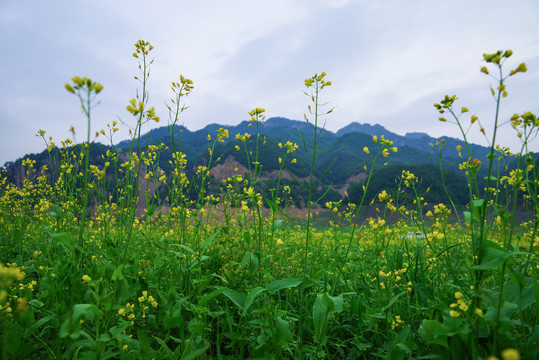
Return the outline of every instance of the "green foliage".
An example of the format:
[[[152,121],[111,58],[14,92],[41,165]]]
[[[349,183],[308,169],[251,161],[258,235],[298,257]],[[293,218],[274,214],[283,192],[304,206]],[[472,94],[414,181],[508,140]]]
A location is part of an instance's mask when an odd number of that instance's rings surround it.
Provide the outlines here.
[[[368,201],[375,198],[378,194],[384,190],[396,196],[399,190],[399,185],[397,180],[401,177],[403,170],[408,170],[419,178],[420,182],[417,188],[424,198],[425,202],[432,204],[438,204],[440,203],[449,204],[449,200],[444,191],[444,186],[440,178],[439,170],[434,165],[428,164],[422,165],[389,165],[379,168],[373,175],[372,181],[366,195]],[[448,172],[446,176],[446,187],[448,191],[452,196],[455,204],[462,206],[467,204],[469,200],[467,193],[468,189],[466,179],[462,175],[452,172]],[[364,193],[362,183],[356,183],[348,189],[349,201],[353,203],[359,203]]]

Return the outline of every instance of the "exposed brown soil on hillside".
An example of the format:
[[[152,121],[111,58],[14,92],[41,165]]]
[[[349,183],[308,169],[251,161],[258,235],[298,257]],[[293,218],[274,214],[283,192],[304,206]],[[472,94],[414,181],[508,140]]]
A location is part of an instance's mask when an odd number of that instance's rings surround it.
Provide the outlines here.
[[[340,193],[340,195],[344,197],[345,196],[345,192],[348,191],[349,188],[352,183],[358,183],[362,181],[368,177],[367,173],[366,172],[362,172],[360,173],[352,176],[347,179],[345,185],[340,188],[335,189]]]
[[[210,174],[214,176],[217,180],[225,179],[231,177],[235,175],[241,175],[245,176],[249,173],[248,169],[236,160],[233,156],[229,156],[223,163],[217,165],[210,170]]]

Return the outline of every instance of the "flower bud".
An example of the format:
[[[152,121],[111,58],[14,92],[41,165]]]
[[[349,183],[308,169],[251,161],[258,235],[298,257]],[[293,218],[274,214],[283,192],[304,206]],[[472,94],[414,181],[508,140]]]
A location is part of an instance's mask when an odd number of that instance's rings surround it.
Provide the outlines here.
[[[526,72],[527,70],[526,64],[525,63],[521,63],[518,67],[510,72],[510,76],[514,75],[519,72]]]
[[[75,92],[71,85],[67,83],[65,85],[65,89],[70,92],[72,93],[76,93]]]

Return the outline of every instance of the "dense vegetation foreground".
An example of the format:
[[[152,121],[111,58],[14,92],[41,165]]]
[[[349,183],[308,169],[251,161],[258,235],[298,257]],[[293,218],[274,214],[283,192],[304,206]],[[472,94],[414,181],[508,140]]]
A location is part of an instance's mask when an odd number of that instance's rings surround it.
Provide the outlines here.
[[[66,139],[59,148],[40,130],[50,155],[48,166],[36,166],[32,159],[25,159],[23,186],[10,183],[4,173],[0,178],[0,354],[2,359],[246,359],[537,359],[539,355],[539,259],[537,255],[539,215],[537,167],[527,145],[537,134],[539,122],[533,113],[516,114],[508,120],[495,117],[489,157],[478,160],[468,146],[456,148],[463,162],[454,165],[467,178],[468,204],[463,208],[457,205],[446,181],[451,170],[441,160],[445,142],[433,144],[433,158],[440,157],[440,175],[447,203],[428,204],[425,199],[427,190],[420,187],[422,179],[407,169],[397,176],[393,190],[368,192],[373,176],[398,150],[388,138],[375,136],[361,148],[368,156],[359,201],[325,200],[315,168],[322,129],[318,117],[330,114],[319,97],[330,83],[323,72],[305,80],[305,92],[310,102],[305,119],[314,132],[300,143],[278,143],[279,167],[277,181],[264,181],[259,151],[265,144],[259,130],[264,124],[264,109],[256,108],[249,112],[252,131],[236,135],[236,150],[248,159],[246,171],[217,182],[208,171],[220,156],[216,146],[231,136],[225,128],[208,135],[208,157],[190,174],[176,125],[185,108],[184,99],[193,90],[193,82],[183,76],[172,84],[173,97],[168,105],[172,158],[164,169],[158,160],[165,147],[141,142],[141,130],[148,121],[160,121],[153,107],[148,106],[149,42],[137,41],[134,56],[140,62],[139,90],[126,108],[134,120],[129,151],[107,150],[101,166],[90,164],[91,145],[90,132],[91,110],[104,86],[89,79],[75,76],[65,88],[78,97],[88,123],[87,141],[75,147]],[[293,174],[295,152],[306,151],[311,161],[304,193],[304,217],[291,217],[290,182],[280,182],[286,174]],[[485,132],[480,119],[464,107],[456,108],[457,96],[447,96],[435,107],[443,120],[458,125],[465,140],[470,129]],[[496,84],[491,88],[498,107],[507,94],[506,79],[526,70],[525,63],[504,75],[503,65],[512,54],[510,50],[483,55],[486,65],[480,71],[488,75],[494,68]],[[496,143],[497,130],[507,120],[522,140],[522,148],[516,155]],[[331,221],[314,226],[322,202]],[[100,132],[111,140],[118,126],[115,121]],[[360,216],[367,207],[375,216]]]

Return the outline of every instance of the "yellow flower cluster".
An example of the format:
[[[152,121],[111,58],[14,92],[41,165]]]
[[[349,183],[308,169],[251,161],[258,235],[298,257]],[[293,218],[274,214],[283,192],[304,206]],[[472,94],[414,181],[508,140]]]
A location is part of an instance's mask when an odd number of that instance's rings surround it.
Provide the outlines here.
[[[127,313],[128,311],[129,313],[129,315],[127,317],[127,319],[133,323],[132,321],[133,321],[135,317],[134,310],[135,305],[133,304],[127,303],[125,307],[126,308],[121,308],[118,310],[118,314],[123,317],[125,317]]]
[[[0,313],[5,312],[8,317],[12,317],[12,311],[13,311],[11,303],[12,298],[8,299],[8,292],[13,282],[22,280],[25,276],[25,273],[15,264],[5,264],[8,266],[4,266],[1,262],[0,264]],[[27,308],[26,304],[27,300],[25,299],[18,299],[17,310],[21,311],[25,311]],[[33,285],[38,283],[34,281],[27,286],[33,291]],[[22,285],[23,290],[25,286],[21,284],[18,285]],[[14,299],[17,299],[16,295]]]
[[[152,51],[154,47],[147,41],[142,40],[138,40],[135,44],[136,51],[133,53],[133,57],[138,58],[139,58],[139,55],[143,55],[145,56],[149,54],[149,51]]]
[[[29,158],[25,158],[27,159],[23,159],[22,164],[23,167],[26,167],[33,168],[35,163],[36,163],[36,160],[33,160]]]
[[[291,153],[298,149],[298,145],[289,141],[287,141],[284,145],[287,151],[286,150],[287,155],[289,153]],[[278,143],[279,148],[283,149],[283,145],[282,143]]]
[[[412,186],[419,181],[417,177],[414,174],[407,170],[403,170],[402,173],[401,177],[404,181],[406,187],[410,187]]]
[[[182,75],[180,75],[180,83],[174,82],[173,81],[171,85],[174,92],[179,91],[179,95],[182,96],[186,96],[190,94],[194,87],[193,85],[193,81],[187,78],[186,78]],[[181,110],[181,111],[186,110],[184,106]]]
[[[251,118],[251,122],[264,122],[265,118],[266,117],[262,114],[265,112],[265,109],[261,108],[255,108],[248,112]]]
[[[413,285],[411,281],[407,283],[401,282],[402,276],[407,270],[407,268],[385,272],[381,269],[378,273],[382,281],[379,284],[382,289],[386,289],[386,285],[394,284],[395,287],[406,287],[407,290],[410,291],[412,290],[411,286]],[[381,256],[383,259],[385,256],[383,252],[382,251]]]
[[[333,84],[329,81],[324,80],[324,77],[327,75],[326,72],[322,72],[319,76],[317,73],[312,77],[305,80],[305,85],[308,89],[310,87],[315,83],[319,83],[320,85],[320,90],[324,88],[326,86],[330,86]]]
[[[0,291],[9,288],[12,282],[21,280],[25,277],[25,273],[21,271],[21,269],[15,264],[5,264],[8,266],[4,266],[1,262],[0,264]],[[0,301],[2,300],[0,296]]]
[[[148,296],[148,292],[146,290],[142,292],[142,296],[141,296],[137,299],[142,307],[142,317],[146,319],[146,310],[148,310],[150,305],[155,308],[159,305],[158,304],[153,297],[152,295]]]
[[[501,354],[502,360],[520,360],[521,358],[519,351],[513,348],[508,348],[501,351]],[[494,356],[490,356],[485,360],[500,360],[498,357]]]
[[[371,218],[368,219],[369,225],[373,230],[375,230],[385,225],[386,221],[383,219],[378,218],[378,220],[375,219],[371,217]]]
[[[228,129],[225,129],[221,127],[217,131],[218,135],[217,140],[219,142],[224,143],[225,140],[223,139],[228,138],[229,138],[229,133]]]
[[[90,92],[94,91],[96,95],[97,94],[102,91],[103,87],[103,85],[99,83],[93,82],[92,83],[91,79],[85,77],[81,78],[78,76],[74,76],[72,79],[74,86],[68,83],[65,84],[65,89],[70,92],[74,94],[75,94],[77,90],[81,89],[86,87],[89,92]]]
[[[394,320],[392,321],[392,325],[391,327],[393,330],[398,327],[404,327],[404,321],[402,320],[400,315],[396,315]]]
[[[449,307],[451,308],[450,313],[449,313],[451,317],[458,317],[469,310],[469,304],[464,299],[464,295],[460,292],[456,291],[454,295],[457,301],[456,303],[452,303]],[[483,312],[480,308],[476,308],[474,311],[475,315],[482,318],[483,316]]]
[[[240,141],[244,142],[252,136],[248,133],[246,133],[242,135],[238,133],[237,135],[236,133],[236,139],[240,140]],[[237,149],[239,150],[238,147]]]
[[[338,208],[341,206],[342,202],[342,200],[340,200],[336,202],[333,202],[329,201],[325,203],[326,207],[334,212],[338,212]]]

